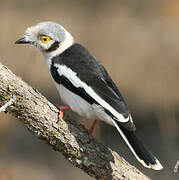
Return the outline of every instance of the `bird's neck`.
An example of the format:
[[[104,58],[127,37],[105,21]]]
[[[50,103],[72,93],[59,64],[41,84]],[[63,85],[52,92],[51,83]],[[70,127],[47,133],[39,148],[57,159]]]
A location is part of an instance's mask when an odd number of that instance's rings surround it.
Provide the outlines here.
[[[63,52],[74,44],[74,39],[72,35],[68,32],[66,30],[65,35],[65,39],[64,41],[60,43],[59,47],[55,50],[50,52],[43,52],[43,54],[45,58],[48,69],[49,69],[51,64],[52,58],[57,56],[63,53]]]

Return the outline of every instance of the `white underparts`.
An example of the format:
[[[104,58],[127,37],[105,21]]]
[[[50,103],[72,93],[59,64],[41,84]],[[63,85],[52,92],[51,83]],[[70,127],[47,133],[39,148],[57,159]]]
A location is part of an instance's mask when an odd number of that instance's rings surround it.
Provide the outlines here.
[[[63,85],[55,83],[60,95],[61,99],[65,104],[69,105],[72,110],[73,111],[77,113],[81,116],[86,117],[88,119],[96,119],[97,117],[94,112],[93,109],[93,107],[86,101],[79,96],[65,88]]]
[[[114,126],[112,122],[112,118],[110,116],[106,114],[103,107],[99,105],[93,104],[92,105],[79,96],[74,93],[70,91],[62,85],[60,83],[60,85],[56,83],[55,84],[59,92],[61,99],[65,104],[69,105],[72,110],[81,116],[82,116],[88,119],[93,120],[97,119],[102,120],[111,125]]]

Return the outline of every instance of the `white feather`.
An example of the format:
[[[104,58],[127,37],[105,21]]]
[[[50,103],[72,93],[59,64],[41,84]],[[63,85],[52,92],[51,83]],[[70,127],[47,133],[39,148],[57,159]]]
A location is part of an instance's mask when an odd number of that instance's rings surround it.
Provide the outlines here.
[[[112,122],[117,129],[120,134],[125,141],[128,146],[136,158],[143,166],[147,168],[151,168],[155,170],[161,170],[163,167],[160,163],[155,157],[155,160],[156,164],[155,165],[151,164],[147,165],[142,159],[140,159],[136,153],[131,145],[122,131],[113,119]]]
[[[70,91],[63,86],[63,85],[55,83],[56,87],[59,92],[61,99],[64,103],[69,105],[72,110],[73,111],[77,113],[82,116],[83,116],[89,119],[96,119],[97,117],[94,112],[93,109],[93,107],[86,101],[79,96]]]
[[[76,73],[71,70],[71,69],[64,65],[54,64],[54,66],[58,68],[57,70],[60,76],[65,76],[74,86],[78,88],[81,87],[85,90],[87,94],[97,101],[100,105],[111,112],[119,121],[125,123],[123,122],[128,122],[129,118],[124,118],[123,115],[120,114],[112,107],[98,95],[95,93],[93,89],[79,79]]]
[[[105,112],[103,107],[99,105],[93,104],[92,105],[90,104],[79,96],[70,91],[62,85],[60,83],[60,85],[55,82],[56,87],[59,92],[61,99],[64,103],[69,105],[72,110],[73,111],[84,117],[85,117],[88,119],[93,120],[97,119],[102,120],[111,125],[113,125],[112,120],[112,118],[108,115]]]

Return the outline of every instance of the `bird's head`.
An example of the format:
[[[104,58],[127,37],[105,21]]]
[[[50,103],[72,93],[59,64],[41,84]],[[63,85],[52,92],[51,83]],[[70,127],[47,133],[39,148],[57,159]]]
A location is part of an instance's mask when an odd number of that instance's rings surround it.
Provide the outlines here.
[[[58,52],[59,54],[72,45],[74,41],[73,38],[70,33],[65,30],[62,26],[56,23],[52,22],[42,22],[34,26],[27,28],[27,30],[25,32],[24,37],[20,39],[15,42],[17,44],[29,44],[39,48],[43,53],[47,54],[51,53],[55,53],[56,54],[58,50]]]

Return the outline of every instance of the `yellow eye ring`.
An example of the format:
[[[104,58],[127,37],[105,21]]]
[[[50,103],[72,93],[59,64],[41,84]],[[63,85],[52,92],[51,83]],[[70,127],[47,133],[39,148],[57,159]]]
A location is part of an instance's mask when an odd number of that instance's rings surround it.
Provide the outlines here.
[[[48,36],[43,36],[39,39],[44,43],[47,43],[52,39]]]

